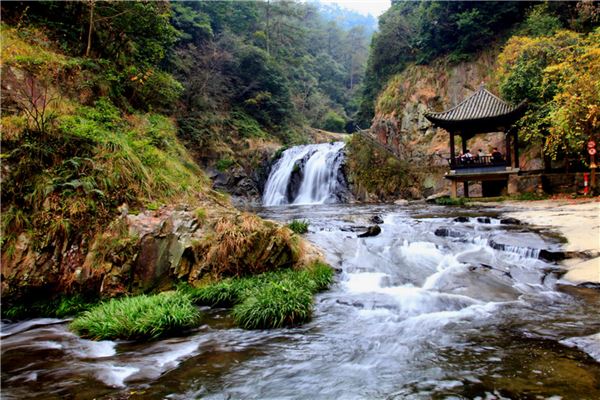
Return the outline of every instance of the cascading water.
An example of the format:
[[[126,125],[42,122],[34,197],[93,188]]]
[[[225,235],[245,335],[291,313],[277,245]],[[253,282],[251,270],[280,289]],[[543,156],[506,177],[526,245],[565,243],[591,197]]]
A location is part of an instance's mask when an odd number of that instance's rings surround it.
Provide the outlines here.
[[[124,341],[95,342],[79,338],[70,331],[66,320],[40,319],[21,322],[0,321],[2,399],[108,398],[185,400],[193,398],[214,399],[424,399],[600,399],[600,295],[596,289],[577,287],[560,280],[561,268],[521,249],[558,250],[560,241],[523,225],[494,224],[494,217],[482,224],[474,217],[464,222],[455,221],[457,210],[441,211],[440,207],[416,202],[409,206],[340,204],[305,207],[273,207],[261,209],[261,216],[284,223],[301,215],[310,221],[310,231],[304,236],[323,250],[328,262],[339,271],[331,288],[315,297],[313,321],[297,328],[249,331],[233,328],[228,311],[218,308],[206,309],[202,326],[179,336],[143,343]],[[360,239],[350,228],[366,229],[376,214],[382,219],[380,235]]]
[[[342,171],[343,155],[342,149],[346,145],[342,142],[328,143],[296,146],[284,151],[280,159],[274,166],[266,184],[262,202],[266,206],[290,204],[318,204],[343,202],[343,198],[346,191],[346,182]]]

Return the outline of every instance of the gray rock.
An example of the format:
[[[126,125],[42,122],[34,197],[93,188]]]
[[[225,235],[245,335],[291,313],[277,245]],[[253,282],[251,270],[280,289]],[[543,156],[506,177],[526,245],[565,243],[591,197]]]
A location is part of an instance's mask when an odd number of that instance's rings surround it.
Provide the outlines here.
[[[377,225],[375,225],[368,228],[367,231],[361,234],[357,235],[357,237],[371,237],[379,235],[381,232],[381,228]]]

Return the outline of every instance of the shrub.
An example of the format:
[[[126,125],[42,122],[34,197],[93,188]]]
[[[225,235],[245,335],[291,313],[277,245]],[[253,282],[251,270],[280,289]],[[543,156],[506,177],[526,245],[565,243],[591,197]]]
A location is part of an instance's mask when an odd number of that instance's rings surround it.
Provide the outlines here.
[[[330,110],[324,117],[323,124],[323,129],[333,132],[344,132],[345,124],[346,124],[344,118],[335,112]]]
[[[193,305],[189,296],[181,291],[175,292],[166,292],[151,296],[145,295],[110,300],[95,307],[79,316],[70,324],[70,328],[82,336],[96,340],[111,339],[139,339],[144,340],[157,338],[167,334],[177,332],[196,325],[200,319],[200,313]]]
[[[246,138],[265,138],[269,136],[269,134],[263,130],[258,122],[253,118],[242,112],[234,111],[231,115],[230,123],[237,131],[241,137]]]
[[[287,224],[287,227],[291,229],[294,232],[298,234],[303,234],[308,232],[308,230],[309,222],[305,220],[297,220],[293,220]]]
[[[234,163],[235,165],[235,161],[229,158],[225,158],[218,160],[215,166],[216,166],[217,170],[218,170],[222,172],[228,170]]]

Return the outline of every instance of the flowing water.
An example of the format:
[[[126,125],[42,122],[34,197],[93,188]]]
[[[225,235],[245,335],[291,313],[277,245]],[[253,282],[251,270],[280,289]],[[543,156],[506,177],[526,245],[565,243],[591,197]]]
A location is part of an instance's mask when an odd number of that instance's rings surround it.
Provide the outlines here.
[[[258,210],[262,216],[283,221],[301,218],[310,220],[309,240],[321,247],[338,273],[331,289],[316,296],[314,320],[300,328],[257,331],[234,329],[225,309],[207,310],[210,316],[204,325],[184,336],[147,343],[85,341],[68,332],[65,321],[44,319],[2,324],[2,399],[89,399],[93,398],[180,399],[600,399],[600,296],[598,291],[561,283],[559,266],[539,260],[539,249],[556,250],[562,245],[551,233],[524,226],[498,224],[498,216],[486,209],[474,210],[465,223],[453,220],[459,213],[451,208],[421,204],[402,206],[323,205],[275,207]],[[382,233],[376,237],[356,238],[375,214],[383,218]]]
[[[331,143],[315,144],[300,146],[295,146],[283,152],[282,156],[275,164],[265,186],[265,191],[263,197],[263,204],[267,206],[290,204],[313,204],[336,203],[340,202],[339,194],[345,191],[345,179],[341,171],[343,156],[342,150],[345,144],[341,141]]]

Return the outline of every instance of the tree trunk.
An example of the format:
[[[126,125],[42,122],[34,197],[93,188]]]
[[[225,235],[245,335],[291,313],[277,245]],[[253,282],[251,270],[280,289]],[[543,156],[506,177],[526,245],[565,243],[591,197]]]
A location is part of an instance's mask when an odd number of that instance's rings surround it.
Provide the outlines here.
[[[89,24],[87,41],[87,45],[85,55],[85,57],[89,57],[89,56],[91,49],[92,36],[94,20],[94,12],[95,0],[89,0],[90,11],[89,18]]]
[[[270,37],[269,39],[270,33],[270,0],[267,0],[266,11],[266,50],[268,55],[270,55],[270,42],[269,44]]]

